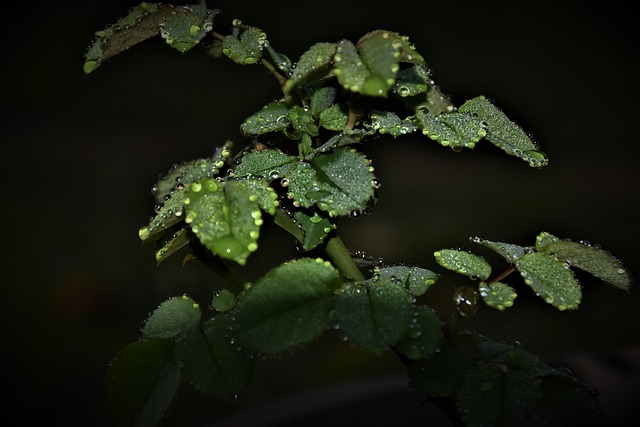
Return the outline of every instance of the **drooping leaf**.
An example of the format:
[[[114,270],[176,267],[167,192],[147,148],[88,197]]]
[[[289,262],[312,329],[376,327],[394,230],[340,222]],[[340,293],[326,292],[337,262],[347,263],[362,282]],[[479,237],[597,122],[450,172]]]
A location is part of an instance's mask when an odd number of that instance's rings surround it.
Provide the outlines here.
[[[192,235],[189,231],[188,227],[183,227],[170,234],[161,244],[159,249],[157,249],[155,255],[157,263],[159,264],[175,253],[189,244],[192,240]]]
[[[148,318],[142,331],[144,337],[148,338],[152,337],[169,338],[173,338],[186,331],[196,327],[199,323],[201,315],[201,311],[198,304],[192,299],[185,295],[181,297],[173,297],[160,304]]]
[[[316,79],[323,77],[329,72],[336,49],[336,43],[331,43],[321,42],[313,45],[305,52],[302,55],[296,64],[291,76],[286,82],[283,88],[284,95],[290,97],[292,90],[306,81]]]
[[[248,256],[258,248],[258,240],[260,227],[263,223],[261,211],[255,193],[241,180],[218,181],[209,179],[192,183],[189,188],[185,202],[185,220],[202,244],[218,256],[235,261],[241,265],[245,264]]]
[[[571,309],[576,309],[580,303],[582,294],[580,286],[574,277],[570,269],[561,261],[550,255],[536,252],[522,256],[515,265],[522,276],[526,284],[530,286],[536,293],[548,303],[561,310]]]
[[[527,253],[532,252],[532,248],[502,242],[492,241],[485,239],[477,237],[472,237],[469,241],[480,244],[491,249],[505,258],[508,262],[513,264],[521,257]]]
[[[569,262],[571,267],[577,268],[587,272],[609,284],[617,288],[624,290],[629,291],[632,281],[630,274],[623,266],[621,262],[608,252],[597,247],[582,243],[567,241],[555,241],[547,244],[542,248],[542,252],[552,254],[565,262]]]
[[[396,343],[403,337],[409,326],[414,313],[414,309],[410,294],[401,284],[387,279],[377,278],[364,282],[348,283],[342,288],[337,296],[335,311],[336,320],[342,332],[352,342],[368,351],[379,352]]]
[[[106,373],[106,397],[116,425],[127,426],[155,426],[159,424],[176,393],[181,377],[180,369],[174,357],[172,341],[161,338],[145,338],[130,344],[118,352],[110,363]]]
[[[513,288],[506,284],[499,282],[488,284],[482,281],[479,286],[479,292],[485,303],[490,307],[502,310],[512,306],[517,296],[517,294]]]
[[[295,168],[287,174],[288,184],[288,195],[299,205],[306,208],[316,205],[333,217],[347,215],[351,212],[365,209],[370,201],[374,194],[374,176],[365,156],[347,148],[340,148],[331,153],[316,156],[310,162],[298,162]]]
[[[205,323],[203,330],[195,328],[180,336],[176,343],[175,354],[181,366],[185,379],[202,391],[211,396],[232,399],[249,384],[253,372],[254,360],[247,353],[239,349],[232,343],[228,334],[229,320],[222,316],[217,316]]]
[[[258,63],[261,59],[264,47],[268,44],[266,35],[261,29],[254,27],[246,27],[241,30],[235,28],[233,34],[224,37],[222,44],[222,53],[238,64],[246,65]]]
[[[416,122],[416,126],[421,129],[423,134],[439,143],[443,146],[455,149],[468,148],[474,148],[476,143],[487,134],[483,121],[471,115],[460,112],[456,112],[444,113],[434,117],[428,112],[422,108],[417,110],[415,116]]]
[[[413,266],[407,266],[399,265],[397,266],[376,267],[374,271],[379,277],[398,282],[403,284],[405,287],[412,295],[417,296],[423,295],[439,278],[438,274],[426,269]]]
[[[326,331],[330,323],[330,313],[333,307],[333,293],[342,284],[339,272],[326,261],[304,258],[283,264],[273,269],[261,278],[239,297],[235,308],[232,312],[233,320],[231,325],[233,340],[239,345],[251,351],[272,355],[278,354],[315,340]]]
[[[308,251],[316,247],[324,241],[327,236],[334,228],[334,226],[329,219],[321,216],[317,212],[310,216],[310,215],[302,211],[297,211],[293,214],[293,218],[302,231],[304,236],[301,242],[301,250]]]
[[[472,278],[479,278],[486,281],[491,273],[491,266],[485,259],[477,255],[465,251],[450,249],[442,249],[435,252],[434,256],[436,260],[441,266],[461,274],[466,275]]]
[[[267,104],[261,109],[247,118],[240,126],[241,131],[245,134],[255,136],[271,132],[282,131],[286,129],[291,123],[290,119],[288,118],[289,106],[282,102],[276,102],[275,101]]]
[[[412,360],[417,360],[429,357],[437,351],[442,335],[441,322],[435,310],[427,306],[422,305],[417,307],[416,321],[412,321],[404,338],[399,341],[395,347],[396,350]]]
[[[539,150],[537,146],[522,128],[512,121],[499,109],[483,96],[480,96],[469,100],[459,107],[458,111],[476,116],[487,123],[485,138],[509,154],[520,158],[528,162],[530,166],[539,168],[547,165],[548,161],[547,156]]]

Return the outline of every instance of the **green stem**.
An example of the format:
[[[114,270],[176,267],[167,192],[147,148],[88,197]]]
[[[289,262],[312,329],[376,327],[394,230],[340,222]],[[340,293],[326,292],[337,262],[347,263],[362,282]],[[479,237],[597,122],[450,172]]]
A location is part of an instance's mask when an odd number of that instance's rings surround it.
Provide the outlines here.
[[[364,281],[365,277],[353,260],[349,251],[338,236],[334,234],[327,242],[324,249],[327,254],[333,263],[344,276],[356,281]]]

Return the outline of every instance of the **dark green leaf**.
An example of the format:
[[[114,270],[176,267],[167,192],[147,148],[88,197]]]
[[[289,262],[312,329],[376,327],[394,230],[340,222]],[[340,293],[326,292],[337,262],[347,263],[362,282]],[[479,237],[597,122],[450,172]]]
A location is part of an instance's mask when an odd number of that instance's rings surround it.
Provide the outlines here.
[[[538,425],[546,425],[555,427],[568,426],[602,426],[607,424],[595,392],[589,389],[572,377],[565,375],[549,375],[542,378],[542,396],[534,411]]]
[[[167,44],[182,53],[186,52],[196,46],[213,28],[213,22],[214,16],[220,12],[219,10],[211,10],[207,8],[204,2],[197,4],[173,7],[174,13],[168,14],[160,29],[160,34]]]
[[[411,121],[407,119],[400,119],[395,113],[389,112],[375,111],[371,113],[371,125],[373,130],[378,132],[381,134],[388,134],[394,137],[396,137],[414,132],[417,129]]]
[[[180,336],[176,343],[175,354],[181,366],[185,379],[208,395],[230,399],[234,398],[238,392],[242,391],[250,381],[253,372],[254,360],[232,343],[228,333],[229,321],[220,315],[204,323],[203,331],[195,328]]]
[[[319,117],[319,125],[324,128],[329,130],[340,131],[344,131],[348,121],[348,112],[346,106],[339,104],[334,104],[320,112]]]
[[[312,136],[318,136],[318,129],[314,122],[313,118],[310,112],[297,105],[293,105],[290,109],[287,116],[291,123],[292,129],[287,132],[286,133],[289,138],[296,140],[301,138],[305,134]]]
[[[175,395],[181,378],[181,374],[173,352],[173,345],[170,340],[159,338],[147,338],[135,342],[127,346],[117,353],[111,362],[106,373],[106,397],[115,421],[115,425],[122,426],[155,426],[159,424]]]
[[[185,295],[181,297],[173,297],[163,302],[150,316],[146,322],[142,332],[144,337],[148,338],[153,337],[168,338],[172,338],[188,330],[196,327],[199,323],[201,315],[201,311],[198,304],[192,299]]]
[[[466,275],[472,278],[479,278],[485,281],[491,275],[491,266],[485,259],[477,255],[463,251],[451,249],[442,249],[434,253],[436,260],[441,266],[461,274]]]
[[[404,287],[398,283],[387,279],[380,278],[361,283],[348,283],[341,289],[336,301],[335,316],[341,330],[350,341],[367,350],[375,352],[382,352],[389,346],[396,344],[406,333],[414,313],[414,309],[410,295]]]
[[[476,362],[470,353],[465,348],[453,346],[445,346],[440,351],[433,354],[431,358],[414,362],[409,365],[409,379],[410,383],[413,388],[423,392],[429,397],[443,397],[452,396],[455,391],[470,368],[475,366]]]
[[[230,291],[226,289],[222,289],[222,290],[214,295],[211,306],[215,310],[219,312],[226,312],[230,310],[234,307],[235,303],[235,295]]]
[[[396,346],[396,350],[403,354],[411,360],[417,360],[429,357],[438,350],[438,346],[442,337],[442,324],[435,310],[427,306],[417,306],[417,317],[412,321],[404,338],[399,341]]]
[[[330,313],[333,307],[334,292],[341,284],[340,274],[326,261],[304,258],[276,267],[261,278],[243,294],[239,297],[233,312],[232,334],[236,343],[249,350],[266,354],[275,355],[315,340],[329,327]]]
[[[292,90],[299,85],[304,82],[311,79],[318,79],[325,76],[329,72],[336,49],[335,43],[320,42],[313,45],[303,54],[297,63],[290,78],[288,79],[283,88],[285,95],[289,96]]]
[[[156,260],[158,264],[165,260],[170,256],[189,244],[192,240],[192,234],[190,234],[187,226],[179,229],[174,233],[170,233],[166,240],[162,242],[161,247],[155,252]]]
[[[629,291],[632,281],[630,274],[623,266],[621,262],[608,252],[599,248],[586,244],[568,241],[555,241],[547,244],[542,248],[542,252],[553,254],[560,259],[569,263],[571,267],[577,268],[587,272],[609,284],[623,290]]]
[[[248,27],[240,31],[236,30],[233,34],[225,37],[222,46],[222,52],[228,57],[236,63],[245,65],[258,63],[262,56],[263,49],[268,42],[265,34],[261,29],[254,27]]]
[[[505,258],[508,262],[513,264],[521,257],[527,253],[532,252],[533,248],[527,247],[523,247],[518,245],[488,240],[477,237],[472,237],[469,241],[480,244],[491,249]]]
[[[240,128],[243,133],[247,135],[259,135],[271,132],[282,131],[286,129],[291,123],[290,119],[288,118],[289,108],[287,104],[280,102],[271,102],[263,107],[262,109],[250,116],[241,124]]]
[[[545,154],[539,151],[537,146],[525,132],[514,122],[509,119],[506,115],[483,96],[480,96],[467,101],[459,108],[459,112],[474,115],[487,123],[486,131],[487,133],[485,138],[509,154],[521,158],[529,163],[530,166],[539,168],[547,165],[548,160]]]
[[[301,241],[301,250],[308,251],[318,246],[334,228],[334,226],[328,219],[323,217],[316,213],[310,216],[306,213],[301,211],[296,211],[293,216],[293,218],[302,231],[304,236],[303,241]]]
[[[335,100],[337,93],[337,88],[328,86],[324,86],[317,89],[313,94],[310,101],[310,112],[314,117],[318,117],[321,112],[332,106]]]
[[[392,92],[403,98],[418,95],[427,92],[431,81],[429,77],[429,71],[427,67],[423,65],[412,65],[411,67],[399,70],[396,77],[396,81],[392,88]]]
[[[496,282],[489,284],[481,282],[479,286],[479,292],[485,303],[490,307],[502,310],[512,306],[517,295],[513,288],[501,282]]]
[[[280,178],[290,171],[298,160],[298,158],[284,153],[280,150],[276,149],[266,149],[264,150],[251,152],[242,157],[241,163],[233,170],[233,174],[238,177],[250,177],[255,176],[273,179]]]
[[[438,274],[426,269],[413,266],[389,266],[385,267],[379,267],[375,269],[375,274],[379,275],[382,278],[398,281],[404,285],[405,287],[412,295],[417,296],[423,295],[439,278]]]
[[[582,293],[580,286],[567,266],[561,261],[550,255],[542,253],[531,253],[523,256],[517,261],[516,266],[523,278],[526,284],[530,286],[536,293],[548,303],[561,310],[570,309],[568,310],[576,309],[580,302]]]
[[[444,113],[434,117],[424,109],[418,109],[415,116],[416,120],[416,126],[421,129],[423,134],[436,141],[443,146],[450,147],[454,149],[469,148],[474,148],[476,143],[486,135],[485,126],[481,120],[471,115],[458,112]]]

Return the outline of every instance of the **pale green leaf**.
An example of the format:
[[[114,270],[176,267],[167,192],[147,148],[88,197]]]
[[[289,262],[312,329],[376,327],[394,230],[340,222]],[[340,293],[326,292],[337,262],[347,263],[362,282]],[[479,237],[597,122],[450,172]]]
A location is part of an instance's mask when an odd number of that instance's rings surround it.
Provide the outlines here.
[[[486,281],[491,273],[491,266],[485,259],[477,255],[465,251],[450,249],[442,249],[435,252],[434,255],[437,262],[443,267],[461,274],[466,275],[472,278],[479,278]]]
[[[335,311],[336,321],[341,331],[351,342],[369,351],[380,352],[397,343],[407,331],[414,313],[414,309],[410,295],[406,289],[399,283],[386,279],[379,278],[362,283],[348,283],[340,291],[337,296]]]
[[[617,288],[628,291],[631,287],[632,281],[630,273],[623,267],[622,263],[609,252],[590,245],[576,242],[566,241],[555,241],[547,244],[542,248],[542,252],[549,253],[554,255],[561,260],[569,263],[571,267],[577,268],[587,272],[609,284]]]
[[[238,298],[235,308],[232,312],[232,333],[235,343],[251,351],[272,355],[279,354],[315,340],[327,330],[330,324],[330,314],[333,307],[334,292],[342,283],[338,271],[327,262],[319,259],[303,258],[283,264],[273,269],[263,276]]]
[[[580,286],[574,277],[570,269],[561,261],[550,255],[536,252],[522,256],[515,265],[522,276],[526,284],[530,286],[535,292],[539,296],[547,302],[560,310],[569,310],[576,309],[580,303],[582,294]]]
[[[173,297],[163,302],[153,312],[147,320],[142,331],[144,337],[149,338],[149,337],[172,338],[190,329],[197,327],[200,321],[201,313],[199,305],[192,299],[185,295],[181,297]]]

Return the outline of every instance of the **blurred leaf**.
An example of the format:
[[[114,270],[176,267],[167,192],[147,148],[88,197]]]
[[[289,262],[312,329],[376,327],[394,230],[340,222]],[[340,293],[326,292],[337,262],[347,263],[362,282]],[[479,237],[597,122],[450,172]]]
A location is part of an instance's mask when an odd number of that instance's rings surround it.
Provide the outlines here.
[[[180,370],[175,360],[172,341],[162,338],[145,338],[130,344],[118,352],[109,365],[106,374],[106,398],[117,426],[155,426],[159,424],[176,393],[181,377]]]
[[[142,331],[144,338],[156,337],[163,338],[173,338],[190,329],[197,327],[200,321],[201,311],[198,304],[192,299],[185,295],[181,297],[173,297],[161,303],[153,312],[147,320]]]
[[[489,284],[481,282],[479,286],[479,292],[485,303],[490,307],[502,310],[512,306],[517,295],[513,288],[501,282],[496,282]]]
[[[342,284],[338,271],[328,263],[318,259],[303,258],[283,264],[273,269],[263,276],[238,298],[235,308],[232,312],[232,335],[236,343],[248,350],[271,355],[279,354],[317,339],[329,326],[330,313],[333,307],[333,292]]]
[[[228,334],[229,322],[225,317],[218,316],[206,322],[202,330],[195,328],[180,336],[176,343],[175,354],[181,366],[185,379],[202,391],[211,396],[231,399],[235,397],[238,392],[242,391],[251,380],[254,364],[254,360],[232,343]]]
[[[442,329],[442,324],[436,312],[430,307],[424,305],[416,307],[417,311],[415,322],[412,321],[405,336],[399,341],[395,347],[396,350],[412,360],[417,360],[429,357],[439,349],[439,343],[443,336]]]
[[[240,31],[236,28],[233,34],[224,37],[222,45],[222,53],[238,64],[248,65],[258,63],[261,59],[264,47],[268,42],[265,34],[261,29],[254,27],[247,27]]]
[[[358,211],[366,208],[374,193],[374,176],[364,155],[347,148],[340,148],[331,153],[315,156],[310,162],[303,162],[297,163],[295,168],[287,174],[288,182],[288,195],[301,206],[307,208],[316,205],[322,210],[328,212],[331,217],[346,215],[353,211]]]
[[[471,114],[486,122],[486,134],[485,138],[509,154],[520,158],[528,162],[530,166],[539,168],[547,165],[548,160],[545,154],[539,151],[537,146],[531,139],[517,124],[512,121],[499,109],[483,96],[479,96],[465,102],[458,110],[461,113]]]
[[[310,101],[310,111],[313,116],[316,117],[325,110],[333,105],[334,102],[337,95],[337,90],[335,87],[327,86],[323,86],[314,91]]]
[[[568,310],[576,309],[580,302],[582,293],[580,286],[567,266],[562,262],[550,255],[542,253],[531,253],[523,256],[517,261],[516,266],[523,278],[526,284],[530,286],[536,293],[548,303],[561,310],[570,309]]]
[[[340,329],[350,341],[366,350],[377,352],[386,350],[388,346],[396,344],[405,334],[409,326],[414,313],[411,297],[406,289],[400,284],[385,278],[376,278],[363,283],[348,283],[340,291],[337,296],[335,311],[335,317]]]
[[[223,289],[214,295],[211,306],[215,310],[219,312],[226,312],[230,310],[234,307],[236,299],[234,294],[230,291],[226,289]]]
[[[472,278],[479,278],[483,280],[487,280],[491,273],[491,267],[489,263],[481,257],[471,253],[463,251],[451,249],[442,249],[435,252],[434,255],[437,262],[441,266],[461,274],[466,275]]]
[[[569,262],[571,267],[577,268],[587,272],[611,285],[622,290],[629,291],[632,283],[631,277],[628,271],[623,267],[621,262],[608,252],[599,248],[585,244],[568,241],[555,241],[547,244],[542,248],[542,252],[549,253],[554,255],[563,261]]]
[[[438,274],[426,269],[413,266],[405,266],[399,265],[395,266],[377,267],[373,272],[380,277],[401,283],[412,295],[417,296],[423,295],[439,278]]]
[[[542,395],[535,409],[535,418],[539,425],[559,426],[602,426],[607,424],[603,411],[599,405],[596,393],[577,381],[574,377],[558,374],[544,376],[541,383]]]

